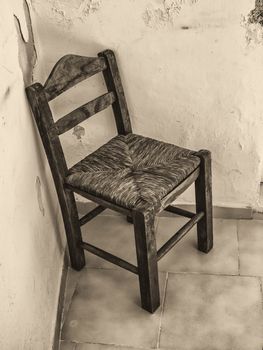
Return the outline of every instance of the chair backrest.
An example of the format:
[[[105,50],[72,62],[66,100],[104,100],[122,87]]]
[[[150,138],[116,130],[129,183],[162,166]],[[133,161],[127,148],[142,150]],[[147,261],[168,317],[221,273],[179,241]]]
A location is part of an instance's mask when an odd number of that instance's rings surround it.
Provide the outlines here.
[[[114,53],[110,50],[106,50],[98,54],[98,57],[88,57],[73,55],[68,55],[64,56],[56,63],[44,85],[36,83],[26,88],[26,93],[38,127],[52,171],[53,177],[55,177],[56,182],[63,179],[67,171],[67,167],[59,136],[95,114],[111,105],[113,109],[118,134],[127,134],[132,132],[130,120],[126,101],[116,60]],[[85,104],[69,113],[55,122],[49,104],[50,101],[71,87],[99,72],[102,72],[107,86],[108,92]]]

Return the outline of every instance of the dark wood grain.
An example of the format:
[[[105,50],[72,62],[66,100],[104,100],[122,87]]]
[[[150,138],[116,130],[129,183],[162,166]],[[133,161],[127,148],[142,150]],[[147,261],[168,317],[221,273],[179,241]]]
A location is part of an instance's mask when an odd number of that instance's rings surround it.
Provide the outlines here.
[[[164,209],[165,211],[175,214],[186,217],[191,218],[195,216],[195,213],[190,212],[186,210],[173,206],[170,205]]]
[[[124,207],[122,207],[111,202],[105,200],[90,193],[88,193],[70,185],[66,184],[64,186],[74,192],[79,194],[85,198],[86,198],[100,205],[118,212],[127,216],[131,216],[132,211],[131,210]]]
[[[63,92],[72,87],[83,80],[90,77],[106,68],[106,64],[104,59],[95,57],[89,57],[74,55],[65,55],[59,60],[53,68],[49,76],[44,85],[45,90],[48,101],[52,100]]]
[[[80,218],[79,223],[81,227],[83,225],[90,221],[98,215],[103,212],[106,208],[99,205],[100,206],[98,206],[82,217]]]
[[[27,96],[36,121],[47,156],[53,177],[57,192],[63,218],[67,239],[72,267],[77,270],[80,270],[85,264],[84,252],[80,245],[81,241],[82,241],[77,210],[73,193],[69,190],[65,192],[63,185],[65,175],[67,171],[67,167],[60,141],[58,137],[51,139],[48,131],[53,124],[53,118],[48,104],[43,86],[38,83],[31,86],[26,89]]]
[[[122,259],[99,248],[95,246],[85,242],[82,242],[81,247],[93,254],[102,258],[118,266],[136,274],[138,274],[138,270],[137,267]]]
[[[157,256],[155,235],[154,228],[154,223],[155,217],[153,213],[149,213],[145,214],[140,212],[134,211],[133,214],[134,230],[135,234],[136,250],[138,266],[139,281],[140,285],[141,300],[142,308],[152,313],[160,306],[160,301],[158,275]]]
[[[107,87],[109,91],[114,91],[116,95],[116,101],[112,105],[114,113],[117,129],[119,134],[123,134],[125,135],[132,132],[131,124],[126,100],[116,60],[115,56],[113,51],[109,50],[104,51],[99,53],[98,56],[105,59],[107,67],[103,72],[104,77]]]
[[[55,123],[53,127],[58,135],[62,134],[68,131],[80,123],[89,118],[95,114],[103,110],[112,104],[115,100],[115,96],[114,92],[109,92],[85,104],[80,107],[69,113],[65,116],[61,118]]]
[[[196,212],[204,212],[204,217],[199,221],[197,225],[198,245],[198,249],[203,252],[208,253],[212,249],[213,245],[213,227],[212,200],[212,185],[211,162],[211,153],[205,149],[200,151],[195,154],[201,159],[200,168],[200,174],[195,183],[196,203]]]
[[[190,231],[193,226],[197,223],[204,217],[204,213],[202,212],[198,212],[200,213],[196,214],[179,230],[159,249],[157,253],[157,259],[159,260],[171,250],[174,246],[176,244]]]
[[[133,224],[133,220],[132,216],[126,216],[126,218],[127,222]]]

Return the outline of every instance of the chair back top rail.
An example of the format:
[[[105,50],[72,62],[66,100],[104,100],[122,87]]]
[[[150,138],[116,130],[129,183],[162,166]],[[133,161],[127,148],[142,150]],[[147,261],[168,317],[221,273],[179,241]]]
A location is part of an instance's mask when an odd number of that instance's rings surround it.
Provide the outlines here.
[[[53,131],[58,135],[60,135],[68,131],[85,120],[89,118],[95,114],[105,109],[113,103],[116,99],[114,92],[109,92],[102,95],[74,110],[58,120],[52,127]]]
[[[107,66],[104,57],[88,57],[76,55],[69,54],[64,56],[56,63],[51,72],[44,85],[45,92],[48,100],[49,101],[53,99],[76,84],[89,77],[104,70]]]

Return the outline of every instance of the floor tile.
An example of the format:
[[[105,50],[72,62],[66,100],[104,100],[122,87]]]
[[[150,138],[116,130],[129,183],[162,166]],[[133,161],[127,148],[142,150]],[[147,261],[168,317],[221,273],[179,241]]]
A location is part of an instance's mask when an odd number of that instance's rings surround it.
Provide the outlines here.
[[[238,254],[237,231],[237,221],[235,220],[214,219],[214,248],[207,254],[201,252],[197,250],[197,236],[196,225],[159,263],[159,268],[161,271],[182,272],[194,272],[220,274],[238,274]],[[157,244],[159,248],[162,245],[189,219],[179,218],[159,218],[157,232]]]
[[[240,272],[242,275],[263,276],[263,221],[255,220],[240,220],[238,223],[239,254],[240,260]]]
[[[163,317],[161,338],[160,341],[161,347],[177,350],[261,350],[263,345],[263,335],[261,299],[260,286],[259,279],[254,277],[222,276],[187,274],[169,274],[166,298]]]
[[[60,343],[60,347],[59,350],[76,350],[76,344],[74,343],[61,341]]]
[[[62,319],[62,325],[63,325],[73,296],[77,285],[78,280],[80,276],[79,272],[72,269],[73,268],[68,268],[67,274],[67,278],[65,291],[64,300],[63,310]]]
[[[136,258],[135,243],[133,229],[133,225],[128,223],[125,216],[104,216],[102,215],[89,222],[83,227],[82,232],[83,240],[98,247],[122,258],[133,264],[136,264]],[[120,268],[88,252],[85,252],[86,260],[86,266],[89,267],[110,268],[110,269],[114,268],[118,269]]]
[[[133,225],[127,222],[125,216],[107,216],[101,215],[88,223],[84,226],[82,232],[83,240],[115,255],[135,265],[137,265]],[[119,267],[96,256],[88,252],[85,252],[86,260],[86,266],[89,267],[120,269]],[[157,217],[156,222],[159,221]]]
[[[85,269],[80,272],[80,276],[65,323],[62,330],[62,339],[74,341],[82,343],[91,343],[114,344],[126,346],[141,347],[156,347],[161,311],[161,307],[155,314],[151,314],[141,309],[140,304],[138,279],[137,276],[123,270]],[[160,274],[160,290],[163,291],[165,283],[165,274]]]

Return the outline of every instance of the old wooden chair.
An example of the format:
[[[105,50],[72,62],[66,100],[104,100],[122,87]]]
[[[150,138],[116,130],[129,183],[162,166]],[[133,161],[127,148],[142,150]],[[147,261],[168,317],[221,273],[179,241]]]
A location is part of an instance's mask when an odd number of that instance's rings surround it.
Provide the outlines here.
[[[124,93],[114,53],[110,50],[105,50],[96,57],[86,57],[74,55],[66,55],[57,62],[44,85],[37,83],[27,87],[26,91],[45,149],[55,183],[63,217],[72,267],[78,271],[85,266],[84,249],[138,275],[139,279],[142,308],[152,313],[160,306],[157,263],[197,222],[198,249],[207,254],[213,245],[211,179],[211,159],[210,152],[206,150],[196,152],[173,145],[138,135],[133,134]],[[102,212],[107,207],[125,215],[134,225],[137,259],[137,267],[109,253],[82,240],[80,227]],[[111,104],[113,109],[118,135],[69,169],[66,164],[59,136]],[[103,73],[108,92],[76,109],[54,123],[48,102],[81,81],[99,72]],[[188,222],[157,251],[154,228],[155,215],[163,210],[190,218]],[[196,214],[170,205],[174,200],[195,181]],[[74,192],[98,204],[96,208],[79,219],[74,196]]]

